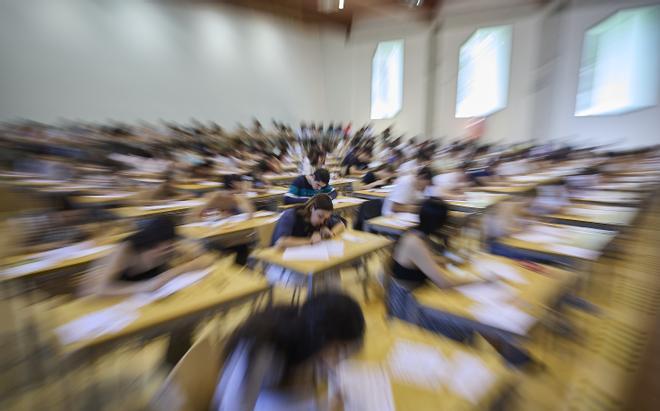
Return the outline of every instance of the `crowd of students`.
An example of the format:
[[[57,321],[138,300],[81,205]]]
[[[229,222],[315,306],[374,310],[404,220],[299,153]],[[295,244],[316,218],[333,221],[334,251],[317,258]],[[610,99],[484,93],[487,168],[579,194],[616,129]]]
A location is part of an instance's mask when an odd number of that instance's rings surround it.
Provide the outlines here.
[[[6,174],[95,187],[92,192],[132,192],[123,204],[142,205],[192,199],[195,195],[176,188],[177,184],[215,181],[223,185],[200,197],[202,202],[183,217],[186,223],[216,220],[239,214],[250,216],[258,209],[246,193],[264,193],[273,187],[267,177],[291,171],[299,174],[289,184],[283,203],[295,205],[278,218],[270,244],[280,248],[312,244],[335,237],[348,227],[348,222],[335,213],[333,179],[352,175],[362,189],[389,188],[378,214],[387,216],[403,213],[415,213],[420,221],[397,240],[388,269],[392,279],[387,285],[389,314],[458,341],[469,342],[477,332],[466,323],[419,304],[410,293],[416,288],[430,286],[449,288],[460,284],[445,277],[440,268],[448,262],[434,238],[448,223],[448,201],[465,200],[467,188],[510,183],[507,178],[555,168],[574,160],[589,164],[579,176],[558,179],[535,190],[514,195],[492,207],[484,218],[484,234],[489,251],[506,255],[498,246],[499,239],[521,229],[527,219],[557,211],[568,203],[568,191],[597,184],[604,174],[618,170],[637,158],[654,168],[658,162],[658,149],[596,156],[591,151],[525,147],[503,148],[471,143],[441,145],[433,140],[395,138],[390,127],[377,135],[370,124],[353,133],[350,124],[302,124],[296,129],[275,121],[271,132],[257,122],[230,135],[216,124],[120,126],[104,126],[77,123],[59,128],[35,123],[5,125],[0,131],[1,163]],[[359,305],[353,299],[335,291],[311,297],[302,307],[275,307],[252,317],[236,331],[225,349],[225,367],[218,381],[214,410],[314,410],[312,376],[319,366],[330,367],[360,347],[366,324]],[[70,201],[77,189],[66,192],[48,192],[46,197],[48,208],[7,219],[17,240],[14,255],[56,248],[104,233],[105,228],[121,228],[132,233],[92,271],[84,292],[99,295],[124,295],[154,290],[177,275],[211,265],[213,261],[201,246],[179,237],[174,220],[166,216],[139,223],[120,220],[104,209],[79,208]],[[525,364],[530,358],[521,350],[491,337],[487,338],[512,364]],[[220,245],[221,250],[236,253],[238,264],[246,264],[250,249],[245,243]],[[284,269],[270,271],[268,278],[277,285],[290,281]],[[144,178],[157,180],[153,185],[142,184]],[[533,258],[529,256],[509,255],[515,258]]]

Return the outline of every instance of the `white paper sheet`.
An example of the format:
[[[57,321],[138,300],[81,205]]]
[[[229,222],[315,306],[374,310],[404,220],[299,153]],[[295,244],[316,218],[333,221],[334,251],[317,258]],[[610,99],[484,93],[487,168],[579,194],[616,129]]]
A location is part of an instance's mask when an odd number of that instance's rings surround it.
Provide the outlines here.
[[[526,232],[515,234],[510,237],[518,240],[533,243],[554,243],[561,240],[561,238],[556,236],[544,234],[545,233]]]
[[[333,204],[339,204],[344,203],[357,204],[365,202],[367,200],[356,198],[338,198],[333,200]]]
[[[337,373],[339,389],[343,398],[345,411],[395,411],[395,406],[390,381],[388,376],[382,368],[376,365],[371,365],[354,361],[347,361],[340,365]]]
[[[411,213],[396,213],[392,215],[392,217],[398,219],[398,220],[417,224],[418,222],[419,224],[419,217],[417,214]]]
[[[599,257],[600,253],[598,251],[562,244],[553,244],[549,246],[550,250],[557,253],[589,260],[595,260]]]
[[[327,248],[323,246],[313,245],[307,246],[289,247],[285,249],[282,256],[283,260],[288,261],[327,261],[330,257]]]
[[[266,192],[269,194],[279,194],[288,192],[286,190],[278,189],[270,189]]]
[[[407,228],[411,227],[415,225],[415,223],[408,222],[399,220],[395,218],[392,218],[388,219],[387,224],[391,225],[396,227]]]
[[[435,390],[444,383],[450,372],[450,363],[438,350],[431,346],[424,344],[402,340],[398,340],[390,352],[388,362],[392,377],[398,381],[411,385],[417,386],[431,390]]]
[[[106,199],[121,198],[130,196],[134,194],[135,193],[111,193],[113,194],[93,195],[85,196],[91,198]]]
[[[489,368],[477,357],[471,354],[461,352],[457,352],[452,359],[452,367],[451,380],[449,384],[450,390],[476,405],[481,398],[485,395],[492,386],[495,381],[495,376]]]
[[[516,289],[500,282],[493,282],[489,283],[480,283],[472,284],[456,287],[456,290],[472,300],[480,303],[495,304],[501,302],[508,301],[515,297],[517,293]]]
[[[478,305],[470,310],[477,321],[490,326],[520,335],[525,335],[536,321],[536,319],[520,309],[505,302],[499,303],[492,302]]]
[[[87,339],[91,339],[106,334],[117,332],[121,330],[138,318],[138,312],[121,303],[86,315],[59,327],[55,331],[62,344],[68,344]]]
[[[203,186],[218,187],[222,185],[221,183],[212,181],[203,181],[196,184]]]
[[[255,218],[259,218],[271,216],[275,213],[271,211],[256,211],[258,212],[254,212],[252,216]]]
[[[179,291],[196,283],[201,280],[211,272],[213,268],[209,268],[185,273],[177,276],[152,293],[155,299],[161,299],[169,296]]]
[[[165,204],[145,206],[142,207],[143,210],[154,210],[171,208],[184,207],[193,207],[198,206],[204,204],[204,200],[184,200],[182,201],[177,201]]]
[[[314,245],[294,247],[290,247],[285,250],[283,254],[284,261],[309,260],[327,261],[332,257],[341,257],[344,253],[344,245],[342,241],[334,240],[330,240],[328,241],[323,241]]]
[[[473,262],[473,264],[480,274],[486,274],[483,278],[490,278],[493,276],[519,284],[529,284],[528,280],[522,276],[516,267],[490,259],[480,259]]]
[[[8,276],[17,276],[27,274],[47,268],[53,265],[55,263],[50,260],[39,260],[32,262],[12,267],[0,272],[1,275]]]
[[[344,232],[342,235],[342,239],[346,240],[347,241],[358,243],[362,243],[368,241],[365,239],[357,236],[349,232]]]

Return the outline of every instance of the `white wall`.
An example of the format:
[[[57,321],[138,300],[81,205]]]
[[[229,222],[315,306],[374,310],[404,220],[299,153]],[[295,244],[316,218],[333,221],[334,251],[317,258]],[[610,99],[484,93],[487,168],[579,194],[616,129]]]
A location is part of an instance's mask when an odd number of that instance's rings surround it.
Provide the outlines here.
[[[234,7],[137,0],[0,0],[0,119],[22,117],[51,122],[60,117],[90,120],[117,119],[131,121],[138,119],[153,121],[159,118],[184,121],[194,117],[233,127],[236,122],[248,122],[253,115],[268,123],[273,118],[294,122],[304,119],[326,119],[325,78],[319,28]],[[342,31],[325,30],[324,38],[343,38]]]
[[[554,90],[553,98],[538,105],[538,109],[548,117],[548,130],[541,130],[540,138],[553,138],[573,141],[583,145],[600,144],[612,144],[616,147],[633,147],[660,144],[660,106],[657,106],[619,115],[588,117],[574,117],[574,111],[583,36],[585,30],[622,8],[632,7],[640,5],[657,4],[659,1],[621,0],[585,0],[577,1],[573,0],[559,15],[560,23],[555,33],[547,33],[556,36],[561,46],[552,64],[551,75],[547,87]]]
[[[460,48],[477,29],[490,26],[512,25],[512,40],[508,102],[506,107],[499,111],[490,115],[486,123],[484,141],[508,143],[528,140],[530,136],[531,119],[533,114],[534,102],[533,85],[537,59],[537,47],[539,35],[539,20],[536,7],[518,6],[512,7],[505,7],[495,10],[482,10],[462,12],[447,10],[443,15],[439,41],[437,76],[438,80],[435,92],[436,105],[433,134],[450,140],[465,136],[465,129],[468,119],[455,118],[455,111],[458,73],[458,61]]]
[[[371,73],[372,59],[379,41],[404,39],[404,72],[403,109],[392,119],[374,121],[375,129],[380,130],[393,124],[396,132],[404,133],[408,136],[420,134],[424,132],[427,85],[427,65],[430,24],[407,21],[403,19],[398,20],[374,18],[355,22],[351,29],[350,36],[344,41],[328,44],[324,51],[330,58],[333,69],[329,71],[333,77],[327,88],[328,110],[340,119],[350,119],[358,127],[370,121]]]

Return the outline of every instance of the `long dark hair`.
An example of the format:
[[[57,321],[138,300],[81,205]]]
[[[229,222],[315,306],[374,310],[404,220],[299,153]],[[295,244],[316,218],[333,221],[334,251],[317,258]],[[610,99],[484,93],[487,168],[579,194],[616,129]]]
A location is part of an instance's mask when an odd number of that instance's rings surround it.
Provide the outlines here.
[[[360,343],[365,333],[365,320],[359,304],[349,296],[336,292],[326,292],[317,294],[306,301],[301,307],[289,306],[274,306],[255,314],[244,322],[231,336],[225,348],[224,355],[225,360],[243,343],[247,344],[250,360],[259,349],[266,348],[273,349],[277,354],[282,356],[284,368],[281,381],[286,379],[296,367],[311,359],[331,343]]]
[[[312,209],[319,209],[329,211],[331,212],[335,210],[332,201],[332,199],[329,195],[321,193],[316,195],[312,197],[303,205],[298,207],[298,212],[302,215],[307,218],[311,215]]]
[[[128,237],[127,241],[133,251],[138,252],[144,251],[153,248],[166,241],[174,240],[176,237],[176,232],[174,223],[171,218],[165,216],[161,216],[150,220],[138,231]]]
[[[429,199],[424,202],[421,207],[419,213],[419,219],[420,221],[416,229],[427,235],[430,235],[436,232],[445,225],[448,217],[448,207],[442,200],[434,199]]]

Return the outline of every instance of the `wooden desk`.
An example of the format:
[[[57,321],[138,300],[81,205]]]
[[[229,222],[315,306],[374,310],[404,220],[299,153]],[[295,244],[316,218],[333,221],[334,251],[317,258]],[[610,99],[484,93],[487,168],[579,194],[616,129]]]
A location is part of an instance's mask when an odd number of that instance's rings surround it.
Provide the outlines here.
[[[139,317],[119,331],[105,334],[92,338],[78,341],[62,346],[66,353],[77,353],[108,348],[122,340],[139,337],[143,339],[153,338],[169,332],[185,323],[193,323],[207,315],[225,310],[268,293],[270,288],[265,280],[246,269],[220,262],[212,273],[198,282],[164,299],[155,301],[136,309]],[[54,328],[58,327],[83,316],[125,301],[127,297],[85,297],[60,306],[53,310]]]
[[[246,193],[246,197],[255,203],[259,203],[275,201],[281,200],[288,191],[286,188],[274,187],[265,192],[261,193],[254,192],[250,192]]]
[[[360,180],[349,178],[339,178],[335,179],[332,179],[329,184],[339,192],[351,192],[352,190],[352,184]]]
[[[384,235],[397,237],[409,229],[417,225],[417,223],[415,222],[401,220],[395,216],[381,216],[370,219],[365,222],[365,230],[371,232]],[[458,221],[462,221],[472,213],[450,210],[448,214],[450,220]]]
[[[397,411],[429,411],[444,410],[459,411],[491,409],[494,405],[517,379],[515,375],[503,362],[497,353],[488,347],[477,350],[409,324],[397,320],[385,321],[379,318],[369,318],[363,349],[348,361],[348,366],[381,367],[389,377],[394,405]],[[450,363],[461,364],[460,358],[474,359],[493,375],[478,398],[469,399],[452,387],[448,381],[461,375],[469,379],[473,373],[461,372],[461,365],[455,365],[447,375],[447,380],[439,382],[435,388],[417,385],[400,380],[390,367],[390,358],[397,344],[412,344],[423,344],[424,349],[437,350],[440,355]]]
[[[223,183],[214,181],[199,181],[201,182],[189,183],[175,184],[173,187],[178,190],[183,191],[197,193],[204,193],[220,189],[225,186]]]
[[[524,236],[530,232],[519,234],[498,240],[498,243],[511,247],[529,251],[536,253],[542,256],[557,256],[569,259],[575,263],[586,261],[596,261],[616,236],[617,232],[565,225],[543,224],[540,226],[553,227],[560,236],[546,240],[541,238],[525,239]]]
[[[248,220],[236,222],[231,222],[215,227],[211,224],[205,223],[194,223],[178,226],[177,231],[182,235],[190,238],[199,240],[204,239],[219,239],[223,237],[240,235],[242,232],[248,233],[253,231],[258,228],[271,224],[275,224],[279,215],[273,212],[267,215],[266,212],[258,212],[261,217],[254,217]]]
[[[125,218],[140,218],[168,214],[179,214],[184,213],[193,208],[204,204],[204,200],[200,199],[195,199],[193,200],[187,200],[148,206],[142,206],[126,207],[111,209],[111,211],[120,217]]]
[[[359,241],[349,241],[340,236],[337,240],[342,241],[344,245],[343,255],[340,257],[331,257],[327,260],[285,260],[283,256],[285,249],[273,247],[255,251],[250,257],[265,264],[278,266],[304,276],[307,282],[307,289],[309,294],[313,293],[315,281],[317,277],[321,277],[332,272],[336,272],[341,268],[355,263],[365,258],[373,253],[384,249],[391,245],[392,241],[384,237],[368,233],[357,231],[347,231],[351,237],[359,238]]]
[[[499,281],[509,287],[511,291],[511,297],[495,303],[480,301],[477,297],[471,298],[453,288],[443,289],[430,285],[415,290],[413,294],[421,304],[465,319],[478,331],[507,338],[526,336],[536,323],[545,315],[547,311],[577,279],[577,273],[548,266],[541,266],[544,272],[538,273],[522,266],[516,261],[507,258],[484,253],[477,253],[471,261],[459,267],[461,271],[470,274],[476,279],[487,275],[487,271],[495,265],[502,265],[514,270],[524,282],[519,282],[504,278]],[[510,304],[531,316],[528,321],[518,324],[485,320],[474,314],[479,307],[495,309],[499,306],[505,306]],[[465,279],[446,267],[441,269],[447,278],[465,281]]]
[[[571,200],[587,203],[620,205],[618,206],[635,205],[640,204],[644,199],[643,194],[626,191],[588,190],[575,193],[571,193],[570,196]]]
[[[558,213],[548,215],[543,218],[559,224],[565,224],[609,230],[618,230],[631,225],[638,214],[639,209],[632,207],[606,207],[593,204],[576,204],[562,208]]]
[[[352,191],[352,195],[356,197],[363,198],[368,200],[379,199],[383,200],[388,197],[392,190],[380,189],[368,189],[366,190],[362,190]]]
[[[486,186],[474,187],[474,190],[484,191],[487,192],[505,194],[518,194],[526,192],[534,189],[536,185],[494,185],[492,186]]]
[[[114,192],[116,193],[81,195],[72,197],[72,201],[80,205],[87,206],[102,206],[116,204],[129,200],[138,193],[131,192]]]
[[[358,198],[342,196],[339,196],[333,200],[333,206],[335,212],[344,212],[348,210],[356,208],[366,201],[366,200]],[[281,205],[278,207],[280,210],[284,210],[292,208],[301,204],[289,204],[287,205]]]
[[[653,190],[657,186],[653,183],[646,182],[620,182],[612,181],[595,185],[587,188],[589,190],[599,190],[616,191],[639,192],[648,192]]]
[[[470,193],[466,193],[466,200],[445,200],[445,202],[451,210],[466,212],[481,212],[508,197],[508,195],[496,193],[480,193],[483,195],[475,195]]]
[[[266,174],[262,177],[271,184],[276,185],[287,185],[291,183],[294,179],[301,175],[300,173],[294,173],[270,174]]]

